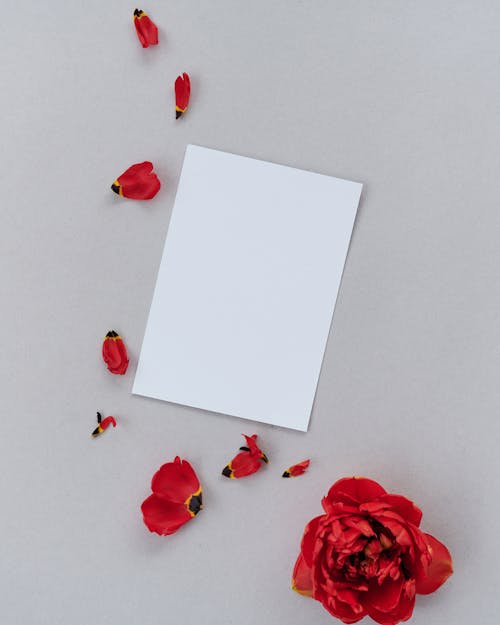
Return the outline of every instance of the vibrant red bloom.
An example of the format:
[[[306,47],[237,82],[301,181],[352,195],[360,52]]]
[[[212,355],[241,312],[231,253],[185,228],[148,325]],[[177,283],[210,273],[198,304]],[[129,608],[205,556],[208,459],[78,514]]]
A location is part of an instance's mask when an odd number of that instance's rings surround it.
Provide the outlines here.
[[[92,433],[92,437],[96,437],[106,430],[110,425],[116,428],[116,419],[112,416],[108,416],[103,419],[101,413],[97,412],[97,421],[98,425],[96,429]]]
[[[292,466],[283,472],[282,477],[286,478],[295,477],[303,474],[309,466],[311,460],[307,459]]]
[[[248,446],[240,447],[240,452],[226,465],[222,471],[222,475],[232,479],[242,478],[251,475],[260,469],[261,465],[261,461],[268,463],[269,461],[267,457],[256,444],[257,435],[249,436],[244,435]]]
[[[174,533],[183,525],[189,521],[203,508],[202,499],[202,491],[197,475],[187,460],[181,460],[178,455],[174,460],[161,466],[152,479],[151,486],[153,493],[141,505],[144,522],[150,531],[162,535],[169,535]]]
[[[146,48],[150,45],[158,45],[158,30],[156,26],[145,12],[141,10],[135,9],[133,16],[134,23],[139,40],[143,48]]]
[[[111,373],[123,375],[127,370],[129,362],[125,345],[121,337],[114,331],[110,331],[105,336],[102,347],[102,357],[108,368]]]
[[[300,593],[317,599],[334,616],[346,623],[355,623],[367,615],[382,625],[392,625],[411,618],[416,593],[427,594],[435,591],[452,573],[452,561],[448,549],[435,538],[419,530],[422,513],[414,503],[402,496],[388,493],[377,483],[369,479],[352,477],[341,479],[333,485],[322,503],[325,513],[311,520],[305,529],[299,554],[293,573],[292,588]]]
[[[189,102],[190,96],[190,79],[188,73],[183,73],[182,76],[178,76],[175,82],[176,113],[176,119],[182,116],[183,113],[187,110]]]
[[[141,200],[148,200],[153,198],[158,192],[161,186],[160,181],[155,173],[153,173],[153,164],[148,161],[135,164],[130,167],[115,180],[111,186],[112,190],[119,195],[127,198]]]

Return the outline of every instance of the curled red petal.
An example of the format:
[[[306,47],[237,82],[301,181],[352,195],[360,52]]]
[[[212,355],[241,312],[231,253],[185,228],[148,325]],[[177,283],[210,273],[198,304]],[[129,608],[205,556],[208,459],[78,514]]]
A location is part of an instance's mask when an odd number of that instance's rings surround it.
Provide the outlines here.
[[[106,429],[111,425],[116,428],[116,421],[114,417],[112,416],[107,416],[106,418],[101,421],[100,426],[102,430]]]
[[[158,31],[157,27],[147,14],[143,11],[136,8],[133,15],[133,19],[137,35],[143,48],[147,48],[150,45],[158,45]]]
[[[200,485],[198,478],[193,468],[187,460],[182,460],[177,456],[174,461],[164,464],[160,468],[152,478],[151,489],[159,498],[173,502],[183,504],[193,495],[199,491]]]
[[[307,564],[302,554],[299,555],[295,564],[292,576],[292,589],[302,595],[312,597],[313,593],[313,584],[311,567]]]
[[[169,535],[174,533],[183,525],[193,518],[184,504],[175,503],[161,498],[152,493],[142,504],[141,507],[144,522],[150,531],[162,535]]]
[[[309,467],[310,461],[309,459],[302,461],[293,465],[283,472],[282,477],[288,478],[292,477],[296,477],[304,474],[308,467]]]
[[[127,198],[141,200],[148,200],[153,198],[158,192],[161,187],[160,180],[153,171],[153,164],[148,161],[135,164],[130,167],[117,178],[111,186],[112,190],[119,195]]]
[[[338,503],[351,504],[359,504],[373,500],[387,493],[378,483],[370,479],[362,477],[350,477],[348,478],[343,478],[334,483],[330,489],[326,497],[323,498],[323,506],[327,512],[331,509],[332,505]]]
[[[102,350],[102,357],[107,366],[108,370],[112,373],[122,375],[127,371],[129,361],[125,345],[121,337],[114,331],[109,331],[103,341]]]
[[[254,455],[260,456],[262,452],[261,451],[256,442],[257,440],[257,436],[258,435],[254,434],[250,436],[246,435],[243,435],[250,453]]]
[[[431,557],[430,564],[424,563],[423,571],[417,578],[416,592],[419,594],[429,594],[433,592],[443,584],[453,572],[453,567],[451,555],[449,551],[445,545],[429,534],[422,533],[424,540],[428,546]]]
[[[190,94],[190,79],[188,74],[184,72],[181,76],[178,76],[175,82],[175,89],[176,111],[176,118],[179,118],[187,109],[189,104]]]
[[[268,464],[268,459],[266,455],[260,448],[256,443],[257,439],[257,435],[255,434],[251,436],[243,435],[247,443],[248,451],[252,456],[257,457],[261,460]]]

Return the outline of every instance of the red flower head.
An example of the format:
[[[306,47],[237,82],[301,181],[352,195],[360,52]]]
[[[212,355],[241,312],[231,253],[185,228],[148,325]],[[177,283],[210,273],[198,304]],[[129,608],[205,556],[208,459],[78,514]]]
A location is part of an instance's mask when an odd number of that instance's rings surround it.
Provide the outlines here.
[[[317,599],[334,616],[346,623],[355,623],[367,615],[382,625],[392,625],[410,618],[414,605],[416,593],[427,594],[434,592],[452,573],[452,561],[448,549],[435,538],[419,529],[422,513],[414,503],[399,495],[389,494],[377,483],[369,479],[352,477],[337,481],[322,502],[325,513],[313,519],[305,528],[300,554],[294,568],[292,588],[300,593]]]
[[[190,79],[188,73],[183,73],[182,76],[178,76],[175,82],[176,115],[176,119],[182,116],[188,107],[190,96]]]
[[[288,468],[282,475],[283,478],[287,478],[296,477],[301,475],[305,473],[310,463],[309,459],[298,463]]]
[[[269,461],[267,457],[256,444],[257,435],[249,436],[244,435],[248,446],[240,447],[240,452],[223,468],[222,475],[232,479],[242,478],[250,475],[259,470],[261,466],[261,461],[268,463]]]
[[[129,362],[125,345],[121,337],[114,331],[110,331],[105,336],[102,347],[102,357],[108,368],[111,373],[123,375],[127,370]]]
[[[158,45],[158,30],[156,26],[145,12],[141,10],[135,9],[133,16],[134,25],[140,42],[143,48],[147,48],[150,45]]]
[[[127,198],[141,200],[148,200],[153,198],[158,192],[161,186],[160,181],[155,173],[153,173],[153,164],[148,161],[135,164],[130,167],[115,180],[111,186],[112,190],[119,195]]]
[[[203,508],[202,499],[202,490],[197,475],[187,460],[181,460],[178,455],[174,460],[161,466],[152,479],[151,486],[153,493],[141,505],[144,522],[150,531],[162,535],[169,535],[174,533],[183,525],[189,521]]]

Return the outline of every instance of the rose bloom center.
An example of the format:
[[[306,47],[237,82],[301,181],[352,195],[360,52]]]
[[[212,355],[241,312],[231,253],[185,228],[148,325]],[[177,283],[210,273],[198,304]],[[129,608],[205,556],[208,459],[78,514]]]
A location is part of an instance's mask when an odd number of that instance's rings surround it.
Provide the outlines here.
[[[322,571],[326,579],[333,577],[349,583],[350,587],[360,590],[367,589],[366,583],[375,577],[380,585],[388,577],[394,580],[400,579],[401,574],[405,580],[410,577],[405,566],[407,554],[395,540],[391,532],[380,523],[372,518],[359,516],[335,519],[321,537],[323,542],[322,557]]]

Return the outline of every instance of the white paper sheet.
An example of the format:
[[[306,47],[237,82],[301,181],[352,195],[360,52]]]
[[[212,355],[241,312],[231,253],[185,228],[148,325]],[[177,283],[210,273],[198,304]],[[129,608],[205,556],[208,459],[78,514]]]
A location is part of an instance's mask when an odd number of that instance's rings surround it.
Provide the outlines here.
[[[308,426],[325,348],[361,192],[361,184],[191,145],[186,152],[132,393],[304,431]]]

